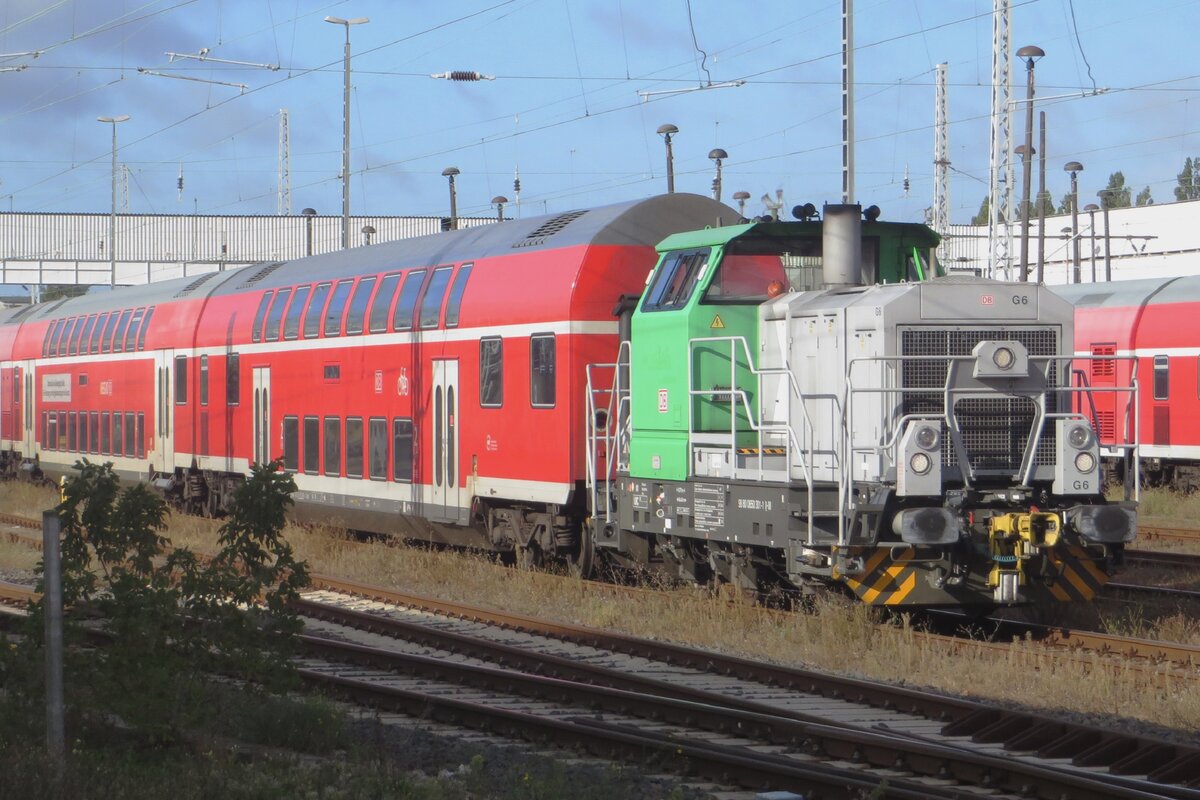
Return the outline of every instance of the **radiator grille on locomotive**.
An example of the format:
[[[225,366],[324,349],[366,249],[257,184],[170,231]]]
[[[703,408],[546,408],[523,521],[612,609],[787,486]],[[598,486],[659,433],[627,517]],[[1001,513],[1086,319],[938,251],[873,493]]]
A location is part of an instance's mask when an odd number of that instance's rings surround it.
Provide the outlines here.
[[[1056,329],[986,328],[953,329],[937,328],[916,328],[901,331],[901,353],[905,356],[920,356],[920,360],[902,362],[901,381],[906,390],[902,410],[907,414],[941,414],[943,405],[943,390],[950,361],[930,356],[969,356],[976,345],[982,341],[1013,340],[1024,345],[1030,356],[1053,356],[1058,350],[1058,333]],[[1022,397],[976,398],[964,397],[956,401],[954,410],[971,466],[976,474],[999,473],[1012,474],[1020,468],[1036,412],[1034,400]],[[1034,459],[1034,465],[1053,465],[1056,456],[1054,420],[1047,420]],[[942,445],[942,466],[957,466],[959,461],[950,436],[945,436]],[[1046,413],[1057,411],[1057,396],[1051,392],[1046,399]],[[1057,364],[1051,361],[1048,377],[1049,386],[1057,386]],[[970,366],[962,363],[958,369],[970,376]],[[1031,361],[1031,368],[1040,368],[1044,361]]]

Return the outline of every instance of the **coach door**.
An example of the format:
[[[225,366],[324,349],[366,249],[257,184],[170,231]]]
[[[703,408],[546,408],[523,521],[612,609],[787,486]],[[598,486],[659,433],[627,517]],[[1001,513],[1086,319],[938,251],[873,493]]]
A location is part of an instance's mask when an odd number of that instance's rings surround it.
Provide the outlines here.
[[[253,389],[253,427],[254,442],[253,463],[266,464],[272,459],[270,413],[270,367],[254,367],[252,371]]]
[[[20,438],[23,443],[22,453],[25,458],[32,458],[36,451],[35,438],[35,415],[37,407],[35,396],[37,389],[35,382],[35,369],[33,361],[25,361],[20,371],[20,379],[23,386],[19,411],[21,419],[19,423],[24,431]]]
[[[173,397],[174,381],[174,355],[172,349],[156,351],[155,376],[155,394],[156,398],[155,417],[155,443],[156,458],[152,459],[152,464],[158,472],[174,473],[174,461],[173,437],[174,429],[174,401]]]
[[[457,519],[460,505],[458,441],[458,362],[451,360],[434,360],[433,365],[432,408],[432,424],[431,439],[433,454],[433,470],[431,495],[432,513],[444,518]]]

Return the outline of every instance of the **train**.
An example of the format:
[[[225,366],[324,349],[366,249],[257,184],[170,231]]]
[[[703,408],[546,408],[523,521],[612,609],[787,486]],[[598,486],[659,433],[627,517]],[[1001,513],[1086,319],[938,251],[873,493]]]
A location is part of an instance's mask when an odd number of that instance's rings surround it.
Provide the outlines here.
[[[148,482],[182,511],[220,516],[252,464],[276,461],[296,478],[295,516],[372,533],[480,549],[520,563],[563,562],[584,575],[601,563],[742,590],[840,591],[875,606],[980,608],[1090,600],[1137,531],[1134,500],[1108,501],[1101,488],[1097,431],[1082,405],[1104,391],[1076,380],[1072,306],[1043,287],[942,275],[934,254],[939,237],[925,225],[880,221],[878,208],[853,205],[797,206],[796,221],[750,220],[706,196],[671,194],[47,302],[0,312],[0,473],[55,479],[84,457],[110,462],[123,480]]]
[[[1188,492],[1200,490],[1200,355],[1193,313],[1200,311],[1200,277],[1185,276],[1055,287],[1055,291],[1076,306],[1076,349],[1086,381],[1097,387],[1124,387],[1123,391],[1103,393],[1087,411],[1100,438],[1105,469],[1113,483],[1164,485]],[[1140,440],[1140,458],[1135,459],[1129,441]]]

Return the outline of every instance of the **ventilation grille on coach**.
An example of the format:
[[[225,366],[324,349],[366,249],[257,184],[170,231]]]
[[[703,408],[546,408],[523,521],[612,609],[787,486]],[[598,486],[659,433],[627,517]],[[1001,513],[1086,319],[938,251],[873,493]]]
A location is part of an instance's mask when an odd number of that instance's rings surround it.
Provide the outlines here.
[[[586,213],[586,209],[568,212],[554,217],[550,219],[531,232],[523,239],[513,244],[513,248],[533,246],[542,244],[550,237],[560,231],[573,221]]]
[[[956,401],[955,412],[972,468],[978,474],[996,473],[1011,474],[1019,470],[1036,412],[1034,402],[1027,398],[999,398],[963,398]],[[968,356],[980,341],[1015,340],[1024,345],[1031,356],[1052,356],[1059,350],[1057,329],[983,328],[956,329],[918,328],[901,331],[901,353],[906,356]],[[903,404],[904,413],[942,413],[944,388],[949,362],[943,359],[925,358],[919,361],[902,363],[902,384],[908,389]],[[1054,421],[1047,419],[1035,456],[1034,465],[1053,465],[1056,451]],[[949,436],[943,439],[942,462],[944,466],[958,466],[958,457]],[[1048,381],[1051,386],[1058,385],[1058,365],[1051,361]],[[1057,411],[1057,394],[1049,393],[1046,400],[1046,413]],[[970,369],[965,363],[959,369]]]

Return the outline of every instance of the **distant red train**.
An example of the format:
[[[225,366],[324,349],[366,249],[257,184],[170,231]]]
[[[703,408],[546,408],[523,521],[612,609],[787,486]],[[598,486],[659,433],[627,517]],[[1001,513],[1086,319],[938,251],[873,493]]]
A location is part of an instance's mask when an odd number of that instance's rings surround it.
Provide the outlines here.
[[[1142,479],[1188,491],[1200,489],[1200,276],[1180,277],[1054,287],[1056,291],[1076,305],[1075,353],[1085,359],[1088,380],[1094,387],[1131,386],[1136,382],[1136,406],[1132,394],[1100,393],[1086,412],[1094,415],[1093,423],[1108,456],[1108,464],[1118,475],[1133,474],[1117,445],[1136,436],[1140,442]]]
[[[299,482],[297,515],[372,531],[401,532],[456,544],[517,549],[535,535],[540,546],[561,556],[577,548],[584,501],[586,365],[613,360],[619,346],[614,304],[623,295],[640,295],[662,239],[673,232],[735,222],[737,212],[706,197],[677,194],[617,205],[483,227],[63,300],[0,312],[0,467],[61,476],[81,457],[112,462],[122,478],[152,482],[183,509],[213,515],[222,510],[252,464],[280,456]]]

